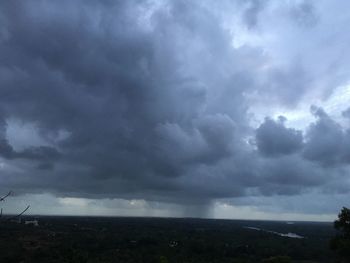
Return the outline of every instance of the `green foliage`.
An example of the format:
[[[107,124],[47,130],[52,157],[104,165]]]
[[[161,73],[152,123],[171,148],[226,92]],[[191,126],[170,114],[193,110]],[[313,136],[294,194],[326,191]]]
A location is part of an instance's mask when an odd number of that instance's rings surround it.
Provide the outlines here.
[[[168,259],[164,256],[160,256],[159,258],[159,262],[162,263],[169,263]]]
[[[331,240],[330,245],[331,249],[335,251],[340,258],[349,260],[350,258],[350,209],[343,207],[341,211],[338,216],[338,218],[334,223],[334,228],[339,231],[338,232],[336,237]]]
[[[341,211],[338,216],[338,221],[337,219],[334,223],[334,227],[338,230],[342,232],[341,233],[344,238],[346,238],[350,239],[350,209],[343,207]]]
[[[275,257],[271,257],[267,259],[263,260],[263,263],[291,263],[291,259],[289,257],[283,256],[277,256]]]

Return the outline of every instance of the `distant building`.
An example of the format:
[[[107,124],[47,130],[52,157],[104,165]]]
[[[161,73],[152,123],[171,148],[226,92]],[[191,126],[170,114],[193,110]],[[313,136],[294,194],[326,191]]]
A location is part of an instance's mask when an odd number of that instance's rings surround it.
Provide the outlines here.
[[[25,220],[25,225],[28,225],[39,226],[38,220],[34,219],[36,220]]]

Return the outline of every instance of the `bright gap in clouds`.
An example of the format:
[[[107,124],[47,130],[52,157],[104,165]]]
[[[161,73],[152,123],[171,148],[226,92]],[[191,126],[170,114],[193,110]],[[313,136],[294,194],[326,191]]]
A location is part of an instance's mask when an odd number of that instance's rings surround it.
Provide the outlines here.
[[[37,123],[29,122],[24,122],[17,119],[11,118],[13,119],[7,119],[6,136],[9,142],[13,147],[15,151],[20,151],[28,147],[43,146],[53,146],[58,143],[66,139],[70,136],[70,133],[64,130],[58,130],[53,133],[49,134],[45,134],[45,137],[43,137],[43,134],[40,134],[40,129],[37,125]]]
[[[287,118],[287,126],[305,131],[309,124],[315,121],[315,119],[311,112],[311,107],[314,106],[323,108],[327,114],[347,129],[349,126],[348,122],[343,119],[342,112],[348,109],[350,98],[350,85],[344,85],[336,88],[331,95],[323,99],[313,94],[307,95],[297,106],[292,108],[288,107],[284,107],[280,105],[275,107],[272,105],[261,104],[257,101],[253,101],[250,110],[252,127],[258,127],[263,122],[265,117],[268,116],[276,120],[279,116],[283,116]]]

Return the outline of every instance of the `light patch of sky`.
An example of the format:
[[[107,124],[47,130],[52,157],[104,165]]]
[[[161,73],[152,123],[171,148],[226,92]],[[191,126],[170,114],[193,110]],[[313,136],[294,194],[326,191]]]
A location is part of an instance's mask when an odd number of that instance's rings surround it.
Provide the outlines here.
[[[176,205],[171,205],[154,202],[150,202],[140,199],[129,200],[121,199],[93,199],[69,197],[57,197],[51,194],[45,193],[39,194],[30,194],[9,196],[6,201],[1,203],[5,215],[6,214],[14,214],[18,213],[28,205],[31,206],[26,214],[31,215],[78,215],[83,216],[87,215],[92,216],[141,216],[164,217],[178,217],[182,215],[182,211],[178,210]]]
[[[350,83],[336,87],[330,87],[328,83],[333,83],[332,78],[324,73],[328,70],[327,65],[334,62],[334,59],[341,58],[345,48],[343,44],[347,42],[333,37],[335,25],[344,25],[348,15],[334,16],[334,5],[321,1],[319,6],[313,6],[314,10],[303,17],[305,23],[311,20],[315,22],[308,26],[297,24],[298,20],[292,15],[303,1],[292,1],[282,4],[278,1],[269,1],[257,16],[258,24],[252,28],[248,27],[241,18],[244,10],[237,8],[235,16],[222,11],[223,25],[231,34],[233,49],[248,46],[260,49],[268,60],[262,69],[278,67],[287,68],[297,60],[301,59],[303,65],[308,69],[312,69],[309,73],[314,76],[320,76],[315,86],[306,91],[303,98],[294,108],[284,107],[273,101],[259,101],[259,97],[252,94],[247,94],[252,98],[250,110],[251,116],[251,125],[256,128],[262,123],[265,117],[275,118],[283,114],[288,120],[287,125],[304,131],[310,123],[315,120],[310,111],[310,105],[322,107],[333,118],[345,126],[347,125],[342,117],[341,112],[349,107],[350,95]],[[348,72],[339,69],[338,75],[346,76]],[[333,18],[331,19],[320,19],[319,13]],[[294,41],[297,39],[309,39],[309,41]]]
[[[18,151],[22,150],[27,147],[36,146],[54,146],[58,142],[63,140],[69,137],[70,133],[64,130],[59,130],[53,134],[49,134],[45,136],[45,138],[41,135],[37,126],[35,123],[23,122],[17,119],[12,118],[6,120],[7,124],[6,135],[9,142],[14,149]]]
[[[307,128],[309,124],[315,120],[310,111],[310,107],[313,105],[318,107],[322,107],[327,113],[330,116],[345,128],[349,128],[348,123],[342,116],[342,112],[348,108],[349,108],[350,94],[350,84],[338,87],[333,91],[332,95],[325,99],[323,99],[319,96],[315,96],[315,94],[310,94],[304,97],[302,101],[293,109],[279,105],[278,106],[268,105],[264,102],[254,101],[250,107],[251,123],[252,127],[258,127],[263,122],[265,117],[270,117],[274,119],[281,115],[285,116],[288,119],[287,126],[303,130]]]
[[[23,173],[23,167],[19,164],[15,164],[12,162],[6,159],[0,157],[0,171],[4,173],[1,174],[1,181],[3,184],[5,180],[10,180],[10,178],[8,175],[12,173]],[[7,175],[7,176],[5,175],[6,173]]]
[[[231,36],[231,43],[233,47],[237,49],[247,44],[251,46],[261,46],[263,39],[257,34],[252,34],[249,29],[248,29],[242,25],[242,23],[238,18],[238,16],[233,16],[229,19],[225,19],[227,20],[223,22],[223,27],[227,29]]]
[[[7,122],[7,126],[6,135],[9,142],[15,150],[22,150],[26,147],[31,146],[35,146],[44,145],[48,146],[48,143],[40,136],[36,127],[33,123],[24,123],[18,120],[14,119],[8,119]]]
[[[300,213],[278,212],[264,212],[253,206],[236,206],[222,202],[217,202],[214,206],[214,218],[221,219],[233,219],[256,220],[270,220],[293,221],[323,221],[327,222],[332,221],[336,218],[334,214],[306,214]]]
[[[82,216],[86,215],[93,216],[135,216],[166,217],[181,217],[185,216],[179,205],[171,204],[164,204],[157,202],[149,202],[145,200],[103,199],[85,199],[87,198],[55,197],[53,194],[29,194],[9,197],[6,201],[2,203],[2,207],[5,214],[15,214],[19,212],[29,204],[31,206],[27,214],[32,215],[78,215]],[[336,214],[309,214],[293,212],[269,211],[264,211],[255,206],[247,205],[242,205],[236,206],[223,201],[218,201],[212,204],[210,217],[218,219],[233,219],[264,220],[308,221],[332,221],[336,218]]]
[[[167,8],[167,1],[165,0],[150,0],[144,5],[142,5],[138,6],[138,10],[137,21],[140,26],[144,29],[149,31],[153,29],[152,24],[152,15],[156,12],[161,9],[164,10],[169,10],[169,8]]]
[[[89,205],[88,204],[88,200],[83,198],[72,198],[67,197],[63,198],[58,198],[58,202],[64,205],[73,206],[78,206],[80,207]]]

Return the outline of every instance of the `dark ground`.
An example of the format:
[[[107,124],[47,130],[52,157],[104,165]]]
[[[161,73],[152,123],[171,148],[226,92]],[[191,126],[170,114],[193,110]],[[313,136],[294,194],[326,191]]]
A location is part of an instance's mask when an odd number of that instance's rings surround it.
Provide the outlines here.
[[[41,217],[37,217],[40,226],[36,227],[12,222],[0,222],[0,262],[100,262],[202,262],[216,262],[220,263],[231,262],[260,262],[273,256],[287,256],[295,262],[332,262],[334,256],[329,249],[329,240],[335,234],[331,223],[296,222],[290,225],[285,222],[267,221],[220,220],[198,219],[140,218],[118,217],[114,218],[88,217]],[[291,232],[306,237],[301,239],[282,237],[272,233],[245,228],[246,227],[256,227],[281,233],[287,233]]]

